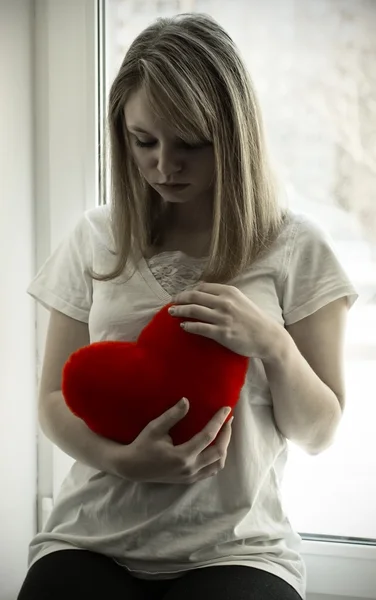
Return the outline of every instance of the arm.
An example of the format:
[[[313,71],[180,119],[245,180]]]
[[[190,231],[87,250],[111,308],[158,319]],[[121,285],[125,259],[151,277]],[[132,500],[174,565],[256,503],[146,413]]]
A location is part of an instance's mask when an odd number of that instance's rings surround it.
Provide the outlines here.
[[[346,298],[342,298],[331,303],[309,316],[276,333],[274,349],[269,359],[263,361],[272,394],[275,420],[278,428],[285,437],[301,446],[310,454],[317,454],[331,445],[344,408],[344,376],[343,353],[347,306]]]
[[[119,444],[97,435],[89,429],[83,421],[72,414],[66,404],[61,392],[61,380],[63,367],[70,354],[79,348],[89,344],[88,325],[52,309],[48,330],[39,395],[39,402],[38,411],[40,424],[43,432],[51,441],[67,454],[73,458],[91,467],[112,473],[112,464],[111,453]]]

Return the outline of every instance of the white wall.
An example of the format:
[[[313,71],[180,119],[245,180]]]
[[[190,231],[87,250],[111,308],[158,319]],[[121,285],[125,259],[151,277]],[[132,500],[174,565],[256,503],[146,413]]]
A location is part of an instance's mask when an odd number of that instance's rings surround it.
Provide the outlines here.
[[[35,530],[36,468],[35,358],[35,319],[33,302],[26,296],[25,289],[34,272],[33,209],[33,94],[32,2],[27,0],[0,0],[0,250],[0,467],[1,479],[0,502],[0,600],[15,600],[18,589],[26,571],[28,544]]]

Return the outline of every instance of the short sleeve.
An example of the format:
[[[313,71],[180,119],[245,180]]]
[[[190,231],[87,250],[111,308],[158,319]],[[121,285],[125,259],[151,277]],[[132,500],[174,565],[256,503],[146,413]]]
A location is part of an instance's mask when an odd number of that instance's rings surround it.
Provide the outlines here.
[[[352,306],[358,297],[357,292],[349,278],[335,251],[333,241],[327,232],[312,220],[304,217],[296,225],[287,257],[285,268],[283,298],[283,313],[286,326],[294,323],[312,314],[329,303],[342,297],[347,297],[348,307]]]
[[[89,272],[92,264],[92,248],[89,230],[90,226],[84,215],[69,236],[63,241],[46,261],[28,287],[27,292],[47,309],[55,309],[77,320],[87,323],[92,302],[92,279]]]

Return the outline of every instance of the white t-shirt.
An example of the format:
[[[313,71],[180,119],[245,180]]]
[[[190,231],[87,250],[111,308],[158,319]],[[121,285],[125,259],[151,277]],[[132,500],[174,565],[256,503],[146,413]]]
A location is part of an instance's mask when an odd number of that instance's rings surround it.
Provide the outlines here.
[[[53,510],[42,532],[30,543],[29,566],[48,553],[61,549],[87,549],[106,554],[140,578],[173,578],[191,569],[220,565],[244,565],[263,569],[287,581],[304,599],[305,591],[305,566],[300,554],[300,537],[292,528],[282,506],[280,484],[287,456],[287,442],[276,428],[273,416],[272,399],[262,362],[252,358],[246,381],[234,412],[233,432],[225,467],[218,475],[190,485],[176,485],[130,482],[75,462],[63,484]],[[113,267],[114,259],[108,207],[98,207],[85,213],[75,229],[46,262],[29,287],[28,292],[45,306],[54,308],[71,317],[89,324],[91,342],[103,340],[135,340],[142,329],[162,306],[171,300],[171,296],[153,274],[150,265],[142,258],[130,280],[123,276],[108,282],[93,281],[86,269],[90,267],[99,274]],[[331,240],[316,223],[307,217],[290,212],[280,234],[268,252],[241,275],[231,282],[271,317],[283,326],[299,321],[336,299],[347,296],[350,307],[358,296],[333,251]],[[166,269],[167,277],[174,271]]]

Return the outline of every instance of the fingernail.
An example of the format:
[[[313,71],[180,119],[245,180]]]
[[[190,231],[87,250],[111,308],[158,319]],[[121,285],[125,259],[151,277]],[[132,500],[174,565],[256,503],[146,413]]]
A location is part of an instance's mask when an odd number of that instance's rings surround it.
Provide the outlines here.
[[[227,407],[224,409],[224,413],[227,417],[230,413],[231,411],[231,408]]]
[[[180,400],[179,405],[181,407],[185,407],[188,401],[188,399],[184,397]]]
[[[234,417],[232,417],[229,421],[229,423],[231,426],[234,419]]]

